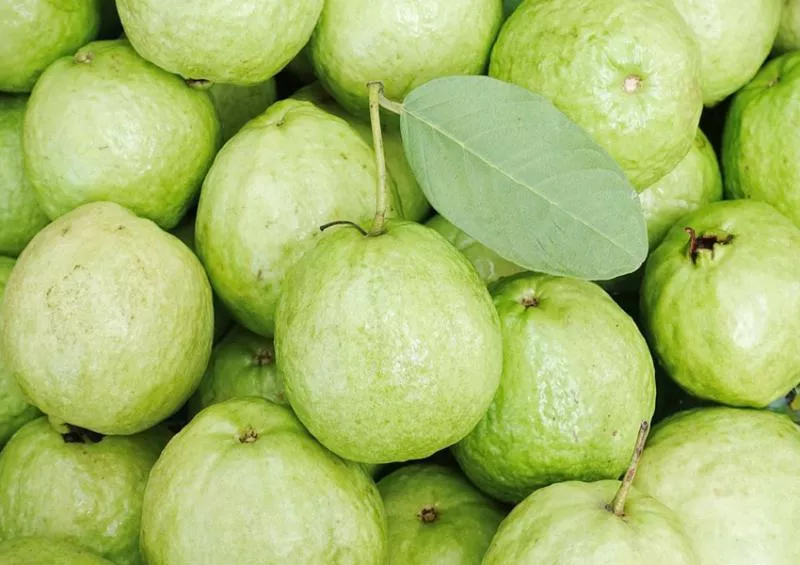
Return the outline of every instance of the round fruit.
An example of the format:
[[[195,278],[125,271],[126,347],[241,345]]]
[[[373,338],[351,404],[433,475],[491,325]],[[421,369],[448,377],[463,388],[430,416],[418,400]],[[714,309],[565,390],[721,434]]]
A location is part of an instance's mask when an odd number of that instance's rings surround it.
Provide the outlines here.
[[[117,0],[119,15],[127,36],[136,50],[146,59],[171,72],[190,79],[201,79],[229,84],[249,85],[264,82],[286,66],[307,42],[322,10],[323,0],[265,0],[243,3],[233,0],[199,0],[166,3],[160,0]]]
[[[423,463],[405,466],[384,477],[378,484],[388,519],[388,565],[413,565],[442,564],[479,565],[497,528],[505,515],[504,511],[494,502],[479,491],[455,470],[435,464]]]
[[[571,480],[617,479],[627,467],[640,422],[652,418],[655,405],[655,382],[653,363],[646,343],[633,320],[596,284],[575,279],[525,273],[504,279],[490,287],[503,329],[504,368],[497,394],[484,419],[452,450],[460,465],[470,479],[481,489],[500,500],[517,503],[536,489],[553,483]]]
[[[498,384],[503,361],[499,319],[489,294],[470,262],[434,230],[412,222],[396,221],[380,236],[366,236],[351,226],[333,228],[292,268],[284,284],[276,316],[276,348],[278,367],[290,404],[306,427],[321,443],[339,455],[358,462],[383,463],[424,458],[462,439],[478,422],[490,404]]]
[[[10,277],[0,309],[0,354],[27,397],[42,411],[57,419],[104,434],[132,434],[150,427],[172,414],[187,400],[200,381],[210,355],[213,330],[212,292],[200,262],[182,242],[116,204],[105,202],[84,205],[54,221],[37,234],[20,257]]]
[[[42,72],[55,60],[62,56],[70,54],[96,36],[100,26],[100,0],[72,0],[66,1],[40,0],[0,0],[0,36],[3,40],[0,44],[0,92],[30,92]]]
[[[0,561],[5,565],[114,565],[113,563],[80,547],[65,541],[50,538],[36,537],[25,537],[0,542]]]
[[[740,90],[734,97],[727,115],[723,135],[722,159],[726,193],[729,198],[743,198],[764,201],[773,206],[800,226],[800,144],[795,142],[796,132],[792,124],[800,119],[800,52],[790,52],[767,63],[749,84]]]
[[[789,417],[767,411],[714,407],[685,411],[662,422],[653,429],[636,477],[639,488],[657,498],[680,516],[702,564],[751,565],[758,563],[773,565],[792,565],[800,561],[800,545],[786,541],[796,539],[800,502],[800,430]]]
[[[779,54],[800,49],[800,1],[796,0],[784,0],[778,32],[773,47],[773,52]]]
[[[309,54],[316,75],[344,108],[354,114],[365,118],[368,113],[368,81],[383,80],[386,97],[400,102],[413,89],[435,78],[453,75],[476,75],[484,72],[491,48],[503,18],[501,0],[430,0],[423,2],[412,0],[326,0],[320,19],[310,41]]]
[[[60,433],[53,428],[46,417],[41,417],[20,429],[0,454],[0,539],[35,536],[63,539],[84,547],[120,565],[137,565],[142,563],[138,547],[142,500],[149,471],[169,438],[169,433],[164,429],[158,428],[133,436],[104,436],[73,428]]]
[[[800,254],[800,230],[768,204],[754,201],[741,200],[712,203],[684,217],[672,229],[647,261],[641,293],[642,324],[657,356],[669,375],[683,388],[699,398],[736,406],[764,407],[796,386],[800,372],[800,351],[796,346],[795,336],[800,333],[800,264],[796,259]]]
[[[0,96],[0,254],[16,257],[39,230],[50,221],[41,209],[24,169],[22,146],[22,126],[28,97],[18,96]]]
[[[268,107],[276,101],[277,95],[275,80],[271,78],[264,82],[246,86],[241,86],[218,83],[212,85],[209,90],[215,107],[218,113],[222,129],[222,141],[225,142],[241,129],[248,121],[264,112]]]
[[[125,40],[93,42],[83,47],[73,56],[61,58],[50,66],[37,83],[31,95],[25,117],[23,143],[25,162],[31,183],[46,214],[53,219],[87,202],[114,201],[168,229],[175,226],[190,206],[218,147],[219,124],[215,109],[207,92],[200,91],[139,57]]]
[[[691,30],[668,0],[529,0],[515,10],[504,25],[492,52],[489,75],[527,88],[546,97],[587,132],[617,160],[635,186],[641,188],[649,186],[673,169],[691,148],[702,109],[702,95],[699,50]]]
[[[356,464],[344,461],[324,448],[311,437],[288,409],[260,398],[253,397],[226,401],[205,409],[170,441],[151,473],[145,494],[142,524],[142,551],[148,565],[193,565],[199,563],[210,565],[304,565],[314,563],[342,563],[365,565],[383,565],[386,554],[385,514],[379,493],[372,480]]]

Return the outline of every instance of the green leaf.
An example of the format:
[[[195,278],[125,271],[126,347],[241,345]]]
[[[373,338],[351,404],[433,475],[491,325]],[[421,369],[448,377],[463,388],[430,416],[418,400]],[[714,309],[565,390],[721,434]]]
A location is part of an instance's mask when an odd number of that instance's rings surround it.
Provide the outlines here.
[[[504,0],[504,13],[507,17],[521,4],[523,0]]]
[[[454,225],[507,260],[533,271],[603,281],[635,271],[644,261],[648,251],[646,224],[638,196],[619,166],[591,137],[546,99],[523,88],[485,76],[458,76],[435,79],[411,91],[402,103],[401,130],[408,161],[431,205]]]

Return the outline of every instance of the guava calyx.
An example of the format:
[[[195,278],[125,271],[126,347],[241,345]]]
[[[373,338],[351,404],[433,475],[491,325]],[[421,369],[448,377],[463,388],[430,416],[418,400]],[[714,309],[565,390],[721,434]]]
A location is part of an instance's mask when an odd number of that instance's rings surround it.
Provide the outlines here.
[[[420,511],[417,515],[418,519],[425,524],[429,524],[433,522],[437,519],[438,515],[436,508],[432,505],[425,505]]]
[[[534,308],[539,306],[539,300],[534,294],[529,294],[524,296],[520,299],[520,303],[526,310],[530,308]]]
[[[273,364],[275,359],[274,351],[270,348],[263,347],[257,350],[253,356],[253,365],[261,367]]]
[[[86,64],[91,63],[94,59],[94,54],[90,51],[79,51],[73,56],[73,61],[78,64]]]
[[[643,82],[642,78],[635,74],[630,74],[626,76],[623,82],[623,90],[629,94],[633,94],[640,90],[642,86]]]
[[[104,437],[104,435],[85,428],[80,427],[70,424],[65,424],[69,431],[61,434],[62,438],[65,443],[99,443]]]
[[[256,442],[259,437],[258,433],[251,426],[247,426],[240,432],[237,439],[240,443],[244,444],[248,444]]]
[[[731,243],[734,237],[733,234],[722,235],[714,234],[698,234],[692,227],[687,227],[683,229],[689,236],[689,244],[688,255],[695,265],[701,251],[710,251],[713,259],[714,250],[716,245],[727,245]]]

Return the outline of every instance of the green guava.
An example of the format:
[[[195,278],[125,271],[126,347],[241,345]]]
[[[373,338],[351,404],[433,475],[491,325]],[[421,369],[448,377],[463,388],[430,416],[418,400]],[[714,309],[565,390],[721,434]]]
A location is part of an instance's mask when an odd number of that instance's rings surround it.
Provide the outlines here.
[[[211,288],[199,261],[180,240],[159,229],[153,222],[139,217],[115,203],[103,202],[84,205],[64,215],[40,231],[22,253],[11,274],[0,309],[0,354],[25,395],[42,411],[56,419],[104,434],[132,434],[150,427],[172,414],[188,399],[200,381],[210,356],[213,333],[213,312]]]
[[[581,280],[537,274],[525,273],[502,279],[490,288],[503,330],[504,365],[499,387],[492,404],[483,419],[453,450],[458,463],[474,484],[497,499],[518,503],[536,489],[553,483],[571,480],[589,481],[618,478],[627,467],[640,422],[651,420],[655,405],[654,365],[645,340],[632,319],[596,284]]]
[[[138,56],[125,39],[89,43],[72,56],[61,58],[50,66],[37,83],[30,97],[23,126],[23,146],[26,169],[39,201],[46,214],[53,219],[87,202],[114,201],[168,229],[175,226],[191,205],[218,148],[220,132],[218,117],[208,93],[191,87],[183,80],[162,70]]]
[[[800,120],[800,52],[793,51],[771,60],[758,73],[755,78],[734,96],[727,115],[723,133],[722,164],[727,197],[759,200],[769,203],[800,226],[800,145],[789,142],[795,135],[793,124]]]
[[[783,0],[671,0],[694,33],[701,51],[701,71],[704,102],[706,106],[714,106],[738,90],[754,76],[769,55],[778,30]]]
[[[71,54],[81,46],[95,38],[100,26],[100,0],[71,0],[67,1],[39,0],[0,0],[0,36],[3,40],[0,44],[0,92],[30,92],[42,72],[56,59]]]
[[[757,564],[794,565],[800,561],[800,546],[796,542],[800,509],[800,430],[788,416],[767,411],[721,407],[708,407],[682,412],[662,422],[653,429],[637,474],[638,487],[658,499],[680,516],[702,564],[749,565]]]
[[[245,125],[248,121],[264,112],[277,98],[276,84],[274,79],[270,78],[264,82],[246,86],[241,86],[219,83],[215,83],[209,89],[214,105],[218,113],[222,130],[222,139],[223,143],[227,141]]]
[[[104,436],[76,428],[68,428],[59,433],[44,416],[20,428],[0,454],[0,540],[28,536],[39,536],[66,540],[88,549],[120,565],[139,565],[143,563],[139,551],[139,534],[142,502],[148,474],[171,435],[165,428],[158,427],[133,436]]]
[[[308,41],[322,9],[323,0],[304,0],[300,2],[288,2],[284,0],[265,0],[241,3],[236,0],[200,0],[176,2],[164,2],[160,0],[116,0],[118,12],[127,36],[136,50],[143,57],[168,71],[190,79],[201,79],[235,85],[249,85],[263,82],[278,73],[300,50]]]
[[[399,102],[413,89],[435,78],[454,75],[478,75],[485,71],[491,48],[503,19],[503,0],[430,0],[423,2],[412,0],[326,0],[321,16],[309,43],[309,54],[316,75],[326,88],[348,112],[365,119],[368,115],[368,89],[365,83],[375,80],[383,81],[386,97]],[[389,121],[396,122],[396,116],[387,115]]]
[[[489,72],[491,76],[525,87],[547,98],[588,133],[615,158],[637,189],[650,186],[675,167],[691,148],[703,107],[700,68],[700,52],[692,31],[669,0],[528,0],[517,8],[502,27],[492,53]]]
[[[114,565],[113,563],[83,548],[62,540],[40,537],[27,537],[23,538],[17,538],[0,542],[0,561],[5,565]]]
[[[308,434],[289,409],[260,398],[250,397],[230,400],[211,406],[199,414],[171,440],[152,470],[144,496],[141,538],[142,551],[148,565],[282,565],[324,563],[363,565],[383,565],[386,554],[386,515],[375,483],[355,464],[341,459],[323,447]]]
[[[781,15],[777,36],[773,45],[773,53],[780,54],[800,49],[800,1],[796,0],[784,0]]]
[[[479,565],[505,513],[502,508],[479,491],[455,470],[435,464],[419,463],[402,467],[383,478],[377,485],[383,500],[388,520],[388,565]]]
[[[682,387],[696,397],[734,406],[764,407],[800,382],[800,351],[796,346],[796,337],[800,332],[800,230],[768,204],[750,200],[734,200],[709,204],[682,218],[647,260],[641,292],[641,322],[654,353],[669,375]]]
[[[40,207],[33,189],[25,173],[22,148],[22,126],[28,97],[0,95],[0,254],[16,257],[35,234],[50,221]]]
[[[352,226],[331,227],[288,273],[277,308],[275,341],[278,369],[288,400],[301,421],[322,444],[344,458],[367,463],[384,463],[422,459],[462,439],[484,415],[498,386],[503,360],[499,319],[487,289],[469,261],[434,230],[413,222],[394,221],[381,236],[366,236]]]

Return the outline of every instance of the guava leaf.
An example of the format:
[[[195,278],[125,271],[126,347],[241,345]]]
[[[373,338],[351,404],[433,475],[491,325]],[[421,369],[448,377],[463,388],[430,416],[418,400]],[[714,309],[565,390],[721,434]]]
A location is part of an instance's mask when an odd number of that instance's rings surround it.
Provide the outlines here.
[[[635,271],[646,259],[648,248],[646,224],[638,196],[618,164],[591,137],[544,97],[512,84],[485,76],[455,76],[435,79],[411,91],[402,103],[401,132],[408,161],[432,207],[457,227],[504,258],[531,271],[594,280],[606,280]]]

